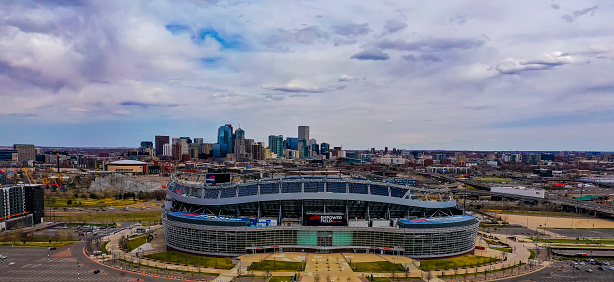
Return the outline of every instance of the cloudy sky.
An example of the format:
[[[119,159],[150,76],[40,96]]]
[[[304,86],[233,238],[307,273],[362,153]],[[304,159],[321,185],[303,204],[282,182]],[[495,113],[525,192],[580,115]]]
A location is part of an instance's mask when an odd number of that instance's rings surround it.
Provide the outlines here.
[[[42,146],[138,146],[140,140],[153,140],[155,135],[202,137],[214,143],[219,125],[230,123],[245,130],[247,137],[262,141],[272,134],[297,137],[297,125],[310,125],[312,138],[349,149],[383,148],[472,150],[613,150],[614,130],[614,3],[610,1],[198,1],[57,1],[1,1],[0,11],[0,145],[31,143]]]

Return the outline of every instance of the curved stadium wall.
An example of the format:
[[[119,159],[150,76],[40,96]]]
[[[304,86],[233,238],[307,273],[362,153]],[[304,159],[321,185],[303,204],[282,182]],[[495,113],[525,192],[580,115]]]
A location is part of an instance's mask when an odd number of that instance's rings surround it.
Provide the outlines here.
[[[235,256],[254,252],[273,251],[346,252],[365,252],[399,254],[414,258],[448,257],[467,253],[474,250],[479,221],[474,217],[464,216],[447,189],[420,188],[353,179],[307,179],[303,178],[283,179],[211,186],[195,182],[180,181],[173,177],[168,186],[168,196],[173,200],[166,203],[163,212],[163,220],[166,244],[171,248],[182,251],[200,254],[222,256]],[[307,226],[299,223],[284,227],[286,220],[301,219],[305,214],[324,211],[328,214],[342,214],[349,222],[363,221],[365,226],[348,225],[342,226]],[[261,217],[275,218],[280,225],[268,226],[257,226],[248,219]],[[372,221],[389,222],[392,227],[366,227],[367,223]]]

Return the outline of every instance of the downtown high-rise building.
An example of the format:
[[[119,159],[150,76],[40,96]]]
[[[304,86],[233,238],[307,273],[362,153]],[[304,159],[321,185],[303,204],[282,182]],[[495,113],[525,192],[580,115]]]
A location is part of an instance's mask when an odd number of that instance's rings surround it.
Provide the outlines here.
[[[276,154],[277,158],[282,158],[283,156],[283,148],[284,150],[283,143],[283,136],[281,135],[270,135],[269,138],[269,146],[271,153],[272,153]]]
[[[165,155],[164,152],[164,145],[166,144],[170,144],[170,137],[168,136],[155,136],[155,141],[154,139],[155,147],[155,152],[156,156],[160,156]]]
[[[156,156],[164,156],[171,157],[173,156],[172,151],[172,144],[167,143],[165,144],[164,144],[162,148],[163,150],[162,154]]]
[[[246,160],[247,159],[246,152],[245,131],[240,128],[239,128],[235,131],[234,138],[234,146],[233,150],[236,160],[241,162]]]
[[[301,140],[309,140],[309,126],[298,126],[298,139]]]
[[[231,124],[227,124],[223,126],[220,126],[218,130],[217,142],[214,148],[214,157],[219,158],[226,158],[227,154],[232,153],[233,147],[233,133]]]
[[[36,159],[36,152],[35,145],[29,144],[14,144],[13,149],[18,151],[18,161],[20,162],[34,160]]]

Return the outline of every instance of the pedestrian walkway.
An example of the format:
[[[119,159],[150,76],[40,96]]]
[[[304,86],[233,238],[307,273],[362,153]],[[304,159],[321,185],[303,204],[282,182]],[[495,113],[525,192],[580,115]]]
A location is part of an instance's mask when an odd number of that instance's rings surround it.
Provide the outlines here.
[[[496,263],[488,265],[476,267],[460,269],[456,270],[452,269],[440,271],[435,271],[432,273],[436,276],[448,275],[477,273],[502,269],[524,263],[525,265],[529,263],[530,252],[523,243],[510,240],[508,242],[513,251],[509,253],[487,248],[484,250],[475,249],[474,255],[498,258],[503,258],[502,260]],[[497,238],[502,241],[506,239],[506,235],[483,233]],[[514,270],[509,270],[510,276],[514,273],[518,274],[522,271],[519,269]],[[486,276],[501,276],[505,275],[505,271],[504,273],[490,274],[486,274]],[[546,267],[542,264],[537,266],[528,266],[531,267]],[[523,270],[527,271],[527,266],[525,266]],[[476,239],[480,241],[480,238]],[[424,279],[424,272],[423,277]]]

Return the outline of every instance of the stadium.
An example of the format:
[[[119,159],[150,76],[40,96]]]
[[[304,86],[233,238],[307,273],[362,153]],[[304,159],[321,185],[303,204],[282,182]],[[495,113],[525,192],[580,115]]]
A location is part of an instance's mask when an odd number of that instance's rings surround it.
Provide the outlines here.
[[[166,244],[169,249],[205,255],[228,256],[267,252],[310,252],[319,253],[348,252],[403,255],[413,258],[438,258],[462,255],[474,251],[479,222],[477,218],[464,215],[462,209],[453,198],[448,189],[420,187],[360,179],[333,177],[294,177],[276,178],[238,183],[210,183],[184,180],[182,175],[173,175],[167,186],[167,198],[162,213]]]

